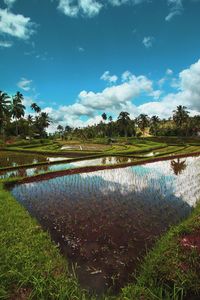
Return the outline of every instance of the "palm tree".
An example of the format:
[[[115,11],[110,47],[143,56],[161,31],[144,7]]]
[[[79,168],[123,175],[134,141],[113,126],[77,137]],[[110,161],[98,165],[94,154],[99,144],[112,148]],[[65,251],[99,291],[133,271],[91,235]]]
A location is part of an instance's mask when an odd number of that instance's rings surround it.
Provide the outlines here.
[[[31,125],[33,124],[33,116],[29,114],[27,117],[27,120],[30,126]]]
[[[66,133],[70,133],[72,131],[72,127],[71,127],[68,125],[65,126],[65,131]]]
[[[10,97],[7,95],[8,94],[1,91],[0,92],[0,133],[3,134],[4,132],[4,123],[6,118],[10,112]]]
[[[31,105],[31,109],[35,111],[36,113],[40,113],[41,112],[41,108],[35,103],[32,103]]]
[[[101,115],[103,120],[106,121],[107,120],[107,116],[105,112]]]
[[[59,124],[57,127],[57,129],[59,132],[59,137],[61,137],[62,132],[63,134],[64,128],[63,126]],[[62,134],[62,136],[63,136],[63,135]]]
[[[35,121],[35,126],[38,131],[38,132],[41,136],[45,136],[46,132],[45,134],[45,129],[50,125],[51,121],[50,117],[49,117],[48,113],[44,112],[43,112],[38,116],[36,116]]]
[[[17,121],[22,117],[25,115],[25,107],[22,103],[23,99],[24,99],[22,94],[19,92],[17,92],[13,99],[12,104],[11,112],[14,119],[15,119],[16,125],[16,135],[18,135],[18,123]]]
[[[148,115],[144,114],[140,114],[136,120],[138,126],[142,132],[144,136],[145,128],[149,126],[149,121],[150,123]]]
[[[154,135],[156,136],[158,131],[160,120],[158,116],[155,115],[151,117],[150,122],[150,132]]]
[[[108,120],[109,118],[109,122],[112,122],[113,120],[112,116],[109,116]]]
[[[130,114],[127,112],[122,112],[124,111],[120,112],[120,113],[118,117],[118,123],[119,127],[123,129],[125,137],[127,137],[127,133],[128,127],[130,123],[130,116],[129,118]]]
[[[29,130],[29,136],[31,136],[33,134],[32,129],[32,125],[33,127],[34,121],[33,116],[29,114],[27,117],[28,126]]]
[[[173,120],[175,123],[177,127],[177,128],[181,130],[182,129],[184,124],[187,125],[187,123],[189,119],[189,112],[185,109],[187,109],[187,107],[180,105],[178,106],[177,106],[176,110],[173,111]]]

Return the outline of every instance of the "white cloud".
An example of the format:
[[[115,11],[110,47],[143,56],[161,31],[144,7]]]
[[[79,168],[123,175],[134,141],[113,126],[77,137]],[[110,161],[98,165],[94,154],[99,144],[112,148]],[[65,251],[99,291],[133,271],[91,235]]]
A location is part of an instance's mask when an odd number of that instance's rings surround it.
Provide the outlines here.
[[[179,73],[179,79],[176,79],[176,88],[178,88],[178,93],[171,93],[167,95],[159,102],[152,102],[146,103],[138,107],[138,111],[142,112],[146,111],[150,115],[157,114],[162,117],[170,117],[171,113],[176,107],[178,105],[185,105],[190,110],[192,115],[199,113],[200,115],[200,100],[199,102],[200,96],[200,60],[193,64],[188,68]]]
[[[158,81],[159,88],[160,87],[162,87],[166,81],[166,78],[164,77],[162,78]]]
[[[110,75],[110,72],[109,71],[105,71],[100,78],[101,79],[105,81],[108,81],[110,83],[115,83],[118,79],[119,78],[115,75]]]
[[[13,46],[13,42],[9,41],[4,41],[0,40],[0,48],[9,48]]]
[[[158,81],[159,88],[160,87],[161,87],[169,80],[170,76],[174,75],[173,74],[173,70],[169,68],[168,68],[165,73],[165,76]],[[173,87],[175,87],[174,85]]]
[[[34,25],[29,17],[24,17],[23,15],[19,14],[14,14],[6,9],[1,9],[0,7],[0,34],[5,34],[21,39],[28,39],[34,32],[34,28],[33,30]]]
[[[131,111],[132,114],[136,114],[137,110],[132,103],[136,97],[144,93],[148,96],[150,96],[156,99],[160,96],[160,91],[153,91],[153,82],[143,75],[137,76],[128,71],[127,71],[122,74],[123,81],[119,84],[110,86],[106,88],[100,92],[86,91],[81,91],[78,96],[75,103],[71,105],[59,107],[57,110],[51,108],[48,111],[54,119],[56,123],[67,124],[71,126],[84,126],[93,124],[97,123],[101,120],[100,113],[102,110],[113,115],[118,115],[120,111],[125,110]],[[88,121],[82,121],[81,118],[83,116],[88,116]]]
[[[165,20],[167,21],[171,21],[171,19],[178,15],[181,15],[183,11],[183,5],[182,0],[167,0],[167,2],[170,7],[170,11],[168,15],[166,16]]]
[[[146,48],[151,48],[153,45],[153,41],[154,43],[155,38],[151,36],[147,36],[149,37],[144,37],[143,42],[143,43]]]
[[[86,50],[82,47],[78,47],[78,51],[80,52],[84,52]]]
[[[63,126],[67,124],[71,126],[78,127],[90,125],[100,122],[102,110],[111,115],[116,118],[121,111],[128,111],[133,119],[141,113],[144,113],[150,115],[148,116],[157,115],[162,118],[167,118],[172,115],[172,111],[179,105],[185,105],[191,113],[191,115],[200,114],[200,60],[199,60],[188,68],[182,71],[176,79],[177,87],[177,92],[168,94],[161,97],[162,93],[160,90],[153,90],[153,82],[143,75],[136,76],[129,71],[124,72],[121,77],[122,81],[120,84],[111,86],[106,88],[100,92],[86,91],[81,91],[78,96],[74,104],[66,106],[62,106],[57,109],[50,108],[46,108],[51,117],[54,119],[56,124],[61,123]],[[153,98],[150,101],[138,106],[134,105],[134,100],[140,95]],[[88,118],[86,122],[82,120],[82,116],[86,116]]]
[[[72,0],[59,0],[59,2],[58,9],[64,13],[66,15],[72,17],[77,17],[79,14],[85,16],[89,17],[93,17],[99,13],[103,6],[102,4],[94,0],[76,0],[78,1]]]
[[[25,78],[21,78],[21,79],[17,84],[17,86],[25,91],[29,91],[31,88],[32,80],[29,80]]]
[[[103,7],[106,7],[107,5],[116,6],[120,6],[125,4],[130,3],[133,5],[137,5],[140,4],[144,2],[148,2],[150,0],[111,0],[103,1],[97,0],[99,1],[93,0],[58,0],[59,4],[58,5],[58,9],[64,13],[66,15],[72,17],[76,17],[80,15],[82,16],[89,17],[93,17],[99,14]]]
[[[135,6],[144,3],[150,3],[154,1],[155,3],[155,0],[103,0],[105,1],[99,0],[56,0],[58,3],[58,9],[66,15],[70,17],[76,17],[80,16],[89,17],[93,17],[99,14],[102,9],[107,7],[110,6],[118,7],[124,5],[130,5]],[[183,10],[183,0],[165,0],[169,8],[169,12],[167,16],[165,18],[166,21],[171,21],[175,16],[180,15],[182,14]],[[192,2],[196,2],[200,0],[198,0],[189,0]],[[135,29],[132,33],[136,33]],[[15,0],[11,0],[9,1],[13,1]]]
[[[168,68],[166,71],[166,75],[173,75],[173,70],[172,70]]]
[[[156,91],[152,91],[149,95],[149,96],[153,97],[154,100],[158,100],[160,97],[162,93],[162,91],[160,90],[154,90]]]
[[[4,2],[8,7],[12,7],[12,5],[17,1],[15,0],[4,0]]]

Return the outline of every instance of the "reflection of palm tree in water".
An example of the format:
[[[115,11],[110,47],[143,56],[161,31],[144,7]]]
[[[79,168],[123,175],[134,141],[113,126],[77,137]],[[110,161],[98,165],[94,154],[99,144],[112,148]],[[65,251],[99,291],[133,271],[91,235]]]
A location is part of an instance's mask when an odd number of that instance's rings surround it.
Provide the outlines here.
[[[36,175],[40,173],[42,173],[49,170],[49,165],[40,165],[36,166],[34,173]]]
[[[178,158],[177,161],[173,160],[171,162],[171,167],[175,175],[178,175],[182,173],[182,171],[186,169],[187,165],[186,166],[186,161],[184,160],[185,161],[180,161],[180,158]]]
[[[21,168],[19,169],[18,170],[18,176],[21,177],[27,177],[27,172],[25,168]]]
[[[106,164],[106,157],[104,157],[103,159],[102,157],[102,161],[101,164],[104,165]]]

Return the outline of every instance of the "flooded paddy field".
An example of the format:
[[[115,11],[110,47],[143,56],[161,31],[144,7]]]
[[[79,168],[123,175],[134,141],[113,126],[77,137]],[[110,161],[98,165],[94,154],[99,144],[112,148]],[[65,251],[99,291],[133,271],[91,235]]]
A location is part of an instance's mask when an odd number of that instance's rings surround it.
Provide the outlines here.
[[[31,164],[48,161],[48,159],[46,156],[42,155],[29,154],[21,153],[10,151],[0,151],[0,168],[7,167],[12,167],[25,164]]]
[[[17,152],[9,151],[0,151],[0,168],[10,167],[14,167],[22,165],[31,164],[35,164],[43,162],[52,162],[66,160],[69,158],[65,157],[51,157],[43,155],[35,154],[29,154]]]
[[[148,249],[152,247],[158,237],[162,234],[172,225],[176,224],[189,215],[200,196],[200,157],[189,157],[185,158],[163,161],[143,165],[110,170],[104,170],[88,173],[82,173],[68,176],[64,176],[38,182],[24,183],[13,187],[12,193],[17,200],[26,207],[32,216],[36,217],[45,230],[49,231],[53,240],[58,244],[63,254],[72,262],[77,264],[76,272],[82,286],[99,293],[103,292],[111,285],[115,293],[128,282],[133,280],[133,273]]]
[[[78,161],[69,163],[63,163],[48,165],[42,165],[33,167],[23,168],[19,168],[15,170],[4,171],[0,171],[0,178],[4,178],[21,177],[27,177],[48,172],[60,171],[69,169],[73,168],[76,168],[88,166],[92,166],[101,165],[127,163],[134,161],[134,159],[126,157],[121,157],[117,156],[119,157],[106,157],[98,158],[83,160]],[[64,157],[59,157],[57,158],[47,158],[47,161],[52,162],[64,160],[68,159]]]
[[[61,150],[73,150],[94,151],[101,151],[106,150],[110,148],[111,147],[107,145],[97,144],[79,144],[81,145],[77,144],[64,144],[66,145],[62,145]]]

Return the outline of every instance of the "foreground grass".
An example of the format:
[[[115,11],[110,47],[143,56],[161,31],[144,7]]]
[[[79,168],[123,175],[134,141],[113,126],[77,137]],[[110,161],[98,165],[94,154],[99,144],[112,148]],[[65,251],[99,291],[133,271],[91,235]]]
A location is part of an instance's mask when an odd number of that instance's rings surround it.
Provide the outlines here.
[[[1,243],[0,248],[0,299],[68,299],[73,300],[84,299],[88,299],[87,293],[79,288],[76,278],[69,273],[66,260],[62,258],[56,246],[52,242],[49,235],[42,230],[36,221],[32,219],[22,206],[13,199],[9,192],[5,191],[0,182],[0,239]]]
[[[139,275],[136,280],[136,284],[131,284],[123,289],[122,299],[163,300],[200,299],[200,243],[194,242],[194,243],[189,242],[188,237],[195,237],[198,242],[200,241],[200,205],[199,203],[190,217],[179,225],[172,228],[156,245],[149,253],[146,257],[140,268]]]

